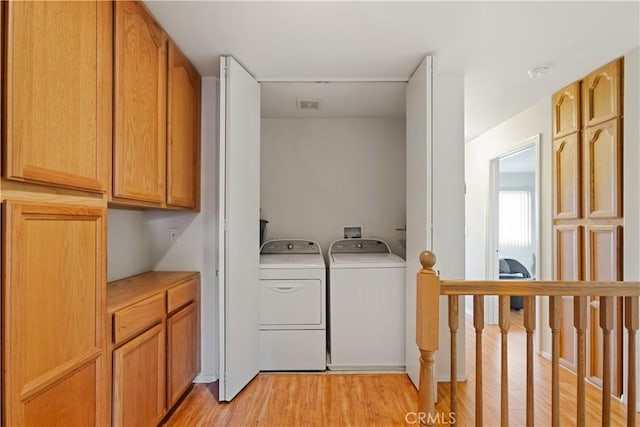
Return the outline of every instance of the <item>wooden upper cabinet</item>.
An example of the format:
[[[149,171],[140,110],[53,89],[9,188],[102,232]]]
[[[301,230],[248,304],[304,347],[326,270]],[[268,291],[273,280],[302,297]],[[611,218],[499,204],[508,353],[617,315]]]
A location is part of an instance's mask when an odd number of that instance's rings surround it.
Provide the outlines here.
[[[197,71],[173,42],[169,42],[168,65],[168,122],[167,173],[167,204],[180,207],[191,208],[197,208],[199,203],[200,159],[199,151],[200,143],[200,109],[201,77]]]
[[[582,280],[582,226],[571,224],[559,225],[554,226],[554,230],[553,237],[555,253],[554,266],[554,272],[555,280],[566,281],[573,281]]]
[[[583,94],[582,98],[584,123],[584,127],[590,127],[620,116],[622,111],[622,81],[623,59],[618,59],[593,72],[583,80]]]
[[[554,219],[572,219],[579,218],[581,205],[580,203],[581,197],[581,172],[580,168],[581,162],[581,156],[580,143],[577,132],[553,141],[553,173]]]
[[[116,1],[115,6],[115,78],[113,168],[113,197],[137,201],[161,204],[165,198],[166,154],[166,92],[167,36],[151,15],[142,2]]]
[[[580,131],[580,83],[576,82],[555,93],[552,100],[553,104],[553,138],[556,138]]]
[[[3,246],[2,320],[3,400],[2,404],[3,426],[44,425],[84,426],[104,424],[107,396],[105,392],[106,356],[104,339],[106,300],[106,209],[75,206],[41,204],[7,201],[3,207]]]
[[[621,119],[616,119],[585,130],[583,137],[583,142],[585,197],[585,215],[590,218],[618,218],[622,216],[622,196]]]
[[[65,2],[51,1],[47,2],[13,1],[2,4],[5,9],[5,48],[4,69],[5,85],[3,119],[4,159],[3,171],[6,178],[98,192],[106,192],[109,179],[112,115],[112,3],[99,1]]]

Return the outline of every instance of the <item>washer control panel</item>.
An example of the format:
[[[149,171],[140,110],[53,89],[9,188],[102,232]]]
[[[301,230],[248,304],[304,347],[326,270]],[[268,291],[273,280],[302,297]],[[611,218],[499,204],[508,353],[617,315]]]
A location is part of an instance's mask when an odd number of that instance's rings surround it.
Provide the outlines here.
[[[308,240],[298,239],[288,240],[285,239],[281,240],[272,240],[264,243],[260,251],[260,254],[320,254],[321,252],[319,245],[316,242]]]
[[[369,239],[346,239],[344,240],[339,240],[332,243],[329,252],[332,253],[391,253],[387,243],[381,240]]]

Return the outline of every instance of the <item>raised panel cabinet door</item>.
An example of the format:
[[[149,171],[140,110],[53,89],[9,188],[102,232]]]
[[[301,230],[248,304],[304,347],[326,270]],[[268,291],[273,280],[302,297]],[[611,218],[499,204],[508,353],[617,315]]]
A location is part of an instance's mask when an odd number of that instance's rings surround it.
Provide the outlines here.
[[[199,319],[197,303],[192,303],[168,318],[167,323],[167,391],[168,407],[172,406],[188,388],[199,371],[200,352],[199,339]]]
[[[581,126],[580,117],[581,104],[580,103],[580,82],[576,82],[555,93],[552,98],[553,108],[553,139],[558,138],[579,131]]]
[[[2,295],[3,425],[58,425],[73,426],[104,425],[106,418],[106,394],[104,321],[106,306],[106,209],[75,206],[41,204],[7,201],[3,206],[3,272]]]
[[[581,213],[581,147],[579,142],[578,133],[574,133],[553,141],[553,193],[554,219],[575,219],[580,217]]]
[[[113,351],[113,426],[124,426],[149,427],[158,425],[165,413],[165,323],[160,323],[117,349]]]
[[[166,98],[167,36],[148,11],[142,2],[116,1],[115,6],[115,39],[114,70],[115,78],[113,165],[113,197],[160,204],[165,198],[166,162]]]
[[[8,179],[41,183],[96,192],[106,192],[109,178],[112,117],[112,8],[111,2],[95,1],[72,2],[68,1],[17,1],[3,3],[6,12],[4,69],[5,83],[3,120],[4,158],[4,174]]]
[[[554,228],[554,247],[555,251],[554,268],[555,280],[566,281],[574,281],[582,279],[582,227],[578,225],[556,225]],[[561,297],[560,361],[562,365],[575,372],[577,365],[576,333],[573,324],[573,297]]]
[[[168,112],[167,183],[167,204],[187,208],[197,208],[199,199],[200,163],[200,109],[201,77],[197,71],[173,42],[169,42],[168,63]]]
[[[615,225],[586,225],[585,230],[586,264],[586,281],[615,281],[622,280],[622,227]],[[595,383],[602,385],[603,343],[603,335],[600,326],[600,306],[598,297],[589,297],[590,302],[588,310],[588,329],[587,333],[588,351],[587,376]],[[622,298],[616,298],[614,302],[614,328],[611,339],[612,349],[612,394],[620,396],[622,392],[622,366],[623,360],[622,345],[623,341],[622,314]]]
[[[585,192],[585,216],[591,218],[618,218],[622,216],[622,136],[620,119],[615,119],[587,129],[583,136],[584,178]]]
[[[582,99],[584,123],[584,127],[589,127],[618,117],[622,115],[622,97],[623,91],[622,85],[623,59],[621,58],[604,66],[590,74],[583,80],[582,87],[583,94]]]

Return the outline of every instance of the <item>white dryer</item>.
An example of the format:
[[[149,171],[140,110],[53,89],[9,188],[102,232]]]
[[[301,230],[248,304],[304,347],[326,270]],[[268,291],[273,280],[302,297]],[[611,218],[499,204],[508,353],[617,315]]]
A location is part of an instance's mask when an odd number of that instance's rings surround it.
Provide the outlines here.
[[[319,246],[315,241],[296,239],[294,240],[273,240],[263,243],[260,253],[260,369],[270,371],[326,370],[326,266]]]
[[[347,239],[333,242],[329,249],[329,359],[328,368],[334,370],[392,370],[405,368],[405,260],[391,252],[385,241],[371,239]]]

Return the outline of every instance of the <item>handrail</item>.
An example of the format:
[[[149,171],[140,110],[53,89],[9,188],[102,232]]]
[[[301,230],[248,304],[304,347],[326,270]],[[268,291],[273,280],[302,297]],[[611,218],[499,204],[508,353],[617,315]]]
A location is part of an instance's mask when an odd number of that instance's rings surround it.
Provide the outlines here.
[[[599,297],[599,325],[603,333],[602,392],[602,426],[609,426],[611,422],[611,344],[615,313],[614,300],[624,302],[624,326],[628,332],[628,381],[627,426],[635,426],[636,395],[635,336],[640,325],[639,312],[640,282],[537,281],[525,280],[441,280],[434,269],[436,258],[432,252],[426,251],[420,254],[420,261],[423,268],[417,273],[416,328],[416,343],[420,351],[419,413],[426,415],[419,423],[431,425],[437,422],[439,416],[435,412],[435,395],[434,357],[439,348],[439,301],[441,296],[448,296],[450,341],[451,347],[451,411],[455,414],[457,377],[455,336],[458,328],[458,296],[473,295],[473,321],[476,337],[475,426],[483,426],[482,343],[482,332],[484,328],[484,296],[498,295],[499,323],[501,334],[501,425],[509,425],[508,390],[508,338],[510,309],[508,296],[524,296],[524,324],[527,335],[527,375],[526,379],[527,399],[526,417],[528,427],[533,425],[534,409],[533,335],[536,325],[536,296],[549,296],[549,324],[552,341],[552,405],[551,418],[553,427],[560,424],[559,350],[562,321],[562,297],[573,296],[574,326],[577,336],[578,373],[577,378],[577,409],[576,418],[578,426],[585,426],[585,334],[587,326],[587,297]]]
[[[580,281],[540,281],[506,280],[495,281],[487,280],[440,280],[440,295],[491,295],[514,296],[615,296],[619,297],[628,296],[640,296],[640,282],[620,282],[602,281],[598,282]]]

